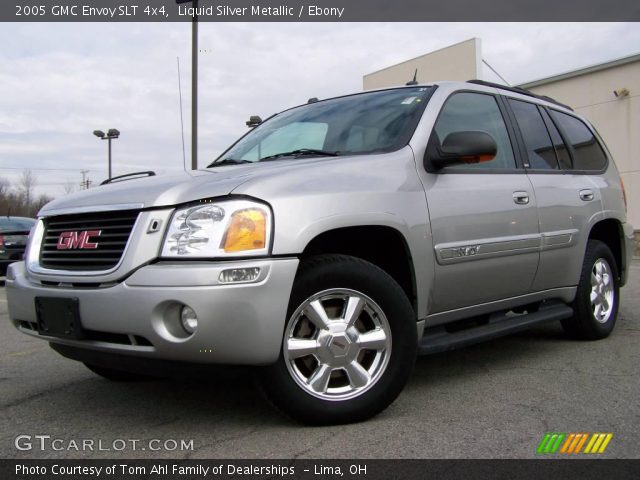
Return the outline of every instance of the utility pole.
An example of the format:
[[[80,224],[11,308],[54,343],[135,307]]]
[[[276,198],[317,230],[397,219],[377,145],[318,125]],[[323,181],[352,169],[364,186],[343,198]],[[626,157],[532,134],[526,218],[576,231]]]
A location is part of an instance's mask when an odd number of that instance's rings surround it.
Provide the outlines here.
[[[81,189],[85,190],[88,189],[92,181],[88,179],[87,175],[89,171],[90,170],[81,170],[82,177],[82,181],[80,184]]]
[[[198,167],[197,151],[198,145],[198,110],[197,106],[198,88],[198,17],[195,15],[192,22],[192,170],[196,170]],[[193,6],[196,10],[198,5],[198,0],[193,0]]]

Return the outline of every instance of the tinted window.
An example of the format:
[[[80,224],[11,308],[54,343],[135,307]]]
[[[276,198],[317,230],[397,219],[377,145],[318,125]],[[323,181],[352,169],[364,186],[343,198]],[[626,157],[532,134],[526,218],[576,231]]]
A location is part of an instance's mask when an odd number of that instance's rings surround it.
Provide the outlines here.
[[[572,116],[552,110],[552,114],[559,124],[567,139],[573,147],[574,153],[574,169],[579,170],[600,170],[604,168],[606,164],[606,157],[603,150],[589,128],[580,120]]]
[[[534,169],[558,169],[558,164],[554,147],[542,117],[537,106],[531,103],[510,99],[509,102],[515,115],[520,130],[526,147],[528,159],[529,168]]]
[[[540,109],[551,137],[561,169],[572,169],[572,163],[569,151],[562,138],[557,128],[546,110]]]
[[[434,131],[440,144],[450,133],[466,131],[483,131],[491,135],[497,145],[497,155],[493,161],[474,164],[464,164],[456,165],[446,168],[468,168],[481,169],[486,168],[493,169],[497,168],[514,169],[516,165],[512,147],[504,120],[495,98],[490,95],[471,93],[456,93],[448,99],[439,116]]]

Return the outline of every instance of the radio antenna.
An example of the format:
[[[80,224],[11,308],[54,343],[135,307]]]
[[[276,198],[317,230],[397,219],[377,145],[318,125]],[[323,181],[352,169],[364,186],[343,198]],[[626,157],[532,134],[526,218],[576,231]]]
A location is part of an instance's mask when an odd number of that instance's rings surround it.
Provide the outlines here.
[[[182,144],[183,162],[183,167],[185,171],[187,171],[186,160],[185,142],[184,131],[183,106],[182,98],[181,81],[180,64],[179,57],[177,57],[178,82],[179,92],[179,105],[180,111],[181,133]]]

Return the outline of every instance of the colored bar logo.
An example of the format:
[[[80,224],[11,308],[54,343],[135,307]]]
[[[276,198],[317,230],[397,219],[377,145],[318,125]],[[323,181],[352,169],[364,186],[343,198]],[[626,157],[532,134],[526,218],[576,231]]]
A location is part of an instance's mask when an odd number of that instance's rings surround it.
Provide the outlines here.
[[[600,454],[604,453],[613,436],[613,433],[556,433],[552,432],[545,434],[536,451],[537,454],[554,454],[558,453],[563,454]]]

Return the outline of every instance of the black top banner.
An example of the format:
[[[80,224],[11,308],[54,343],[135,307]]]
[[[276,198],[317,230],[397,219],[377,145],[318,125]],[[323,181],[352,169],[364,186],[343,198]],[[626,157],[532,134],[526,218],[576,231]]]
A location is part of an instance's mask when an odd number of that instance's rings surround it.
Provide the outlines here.
[[[136,1],[108,0],[1,0],[0,5],[0,22],[171,22],[190,21],[195,17],[202,22],[415,22],[527,21],[578,22],[640,21],[640,2],[636,0],[280,0],[144,0]]]

